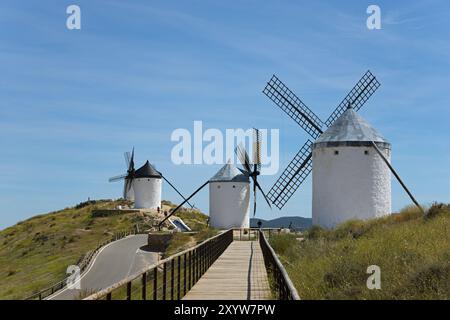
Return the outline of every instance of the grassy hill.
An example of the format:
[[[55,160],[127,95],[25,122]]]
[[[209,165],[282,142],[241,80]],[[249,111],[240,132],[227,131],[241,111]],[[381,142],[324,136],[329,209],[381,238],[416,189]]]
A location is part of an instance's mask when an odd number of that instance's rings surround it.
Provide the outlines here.
[[[358,221],[350,221],[339,226],[333,230],[325,230],[314,226],[303,235],[303,241],[295,235],[281,235],[272,237],[271,242],[295,285],[302,299],[450,299],[450,205],[436,205],[429,209],[427,217],[423,217],[416,208],[406,208],[399,214],[366,222]],[[369,275],[366,271],[369,265],[378,265],[381,269],[381,290],[367,290],[366,282]]]
[[[0,231],[0,299],[19,299],[24,298],[61,280],[66,276],[66,267],[77,263],[87,252],[96,248],[98,244],[109,239],[116,233],[133,229],[138,224],[141,230],[151,227],[153,223],[153,217],[144,214],[135,212],[103,217],[93,217],[92,212],[96,210],[111,209],[127,203],[123,201],[100,200],[82,203],[74,207],[51,213],[37,216]],[[196,211],[182,210],[179,215],[193,230],[199,230],[206,227],[206,216]],[[168,202],[163,202],[164,207],[169,208],[175,206]]]

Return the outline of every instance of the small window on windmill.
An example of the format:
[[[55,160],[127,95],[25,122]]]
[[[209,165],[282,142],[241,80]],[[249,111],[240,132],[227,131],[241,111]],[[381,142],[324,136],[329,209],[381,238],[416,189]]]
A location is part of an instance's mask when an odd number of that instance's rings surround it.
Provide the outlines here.
[[[338,149],[337,151],[336,149],[334,152],[334,155],[338,155],[339,153]]]
[[[365,155],[369,155],[369,151],[367,150],[365,150],[364,153]]]
[[[217,188],[220,189],[220,187],[222,186],[218,185]]]
[[[234,185],[231,187],[236,188],[236,186]]]

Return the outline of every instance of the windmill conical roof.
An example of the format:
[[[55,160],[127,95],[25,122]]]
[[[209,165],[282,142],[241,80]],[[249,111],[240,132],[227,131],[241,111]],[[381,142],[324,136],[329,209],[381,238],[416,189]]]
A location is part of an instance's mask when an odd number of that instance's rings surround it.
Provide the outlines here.
[[[222,167],[209,181],[212,182],[249,182],[249,176],[246,172],[242,170],[237,168],[237,167],[230,163],[228,163]]]
[[[322,133],[314,143],[313,147],[325,147],[348,146],[371,146],[371,141],[375,142],[377,146],[390,149],[390,143],[374,128],[365,120],[355,112],[353,108],[349,107],[324,133]]]
[[[148,160],[147,160],[145,164],[134,172],[134,178],[162,178],[161,174],[150,164]]]

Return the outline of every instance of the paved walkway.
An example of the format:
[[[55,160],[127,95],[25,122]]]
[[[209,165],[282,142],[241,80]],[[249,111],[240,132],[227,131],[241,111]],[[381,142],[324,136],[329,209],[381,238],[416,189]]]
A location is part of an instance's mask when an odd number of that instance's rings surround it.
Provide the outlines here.
[[[186,295],[183,299],[188,300],[215,300],[219,299],[234,300],[262,300],[271,299],[271,294],[266,270],[261,249],[258,241],[233,241],[225,251],[213,264]]]

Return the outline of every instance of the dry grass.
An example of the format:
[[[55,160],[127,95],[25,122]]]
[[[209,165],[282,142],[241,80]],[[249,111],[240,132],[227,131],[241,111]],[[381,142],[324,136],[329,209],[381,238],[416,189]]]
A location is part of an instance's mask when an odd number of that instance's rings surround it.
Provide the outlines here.
[[[332,230],[325,230],[314,226],[307,232],[305,241],[299,242],[291,235],[272,236],[271,243],[283,262],[302,299],[450,299],[450,206],[435,204],[429,209],[427,217],[422,217],[419,211],[413,207],[405,208],[400,214],[365,222],[359,221],[349,221]],[[378,265],[381,269],[381,290],[369,290],[366,286],[368,275],[366,271],[369,265]]]

